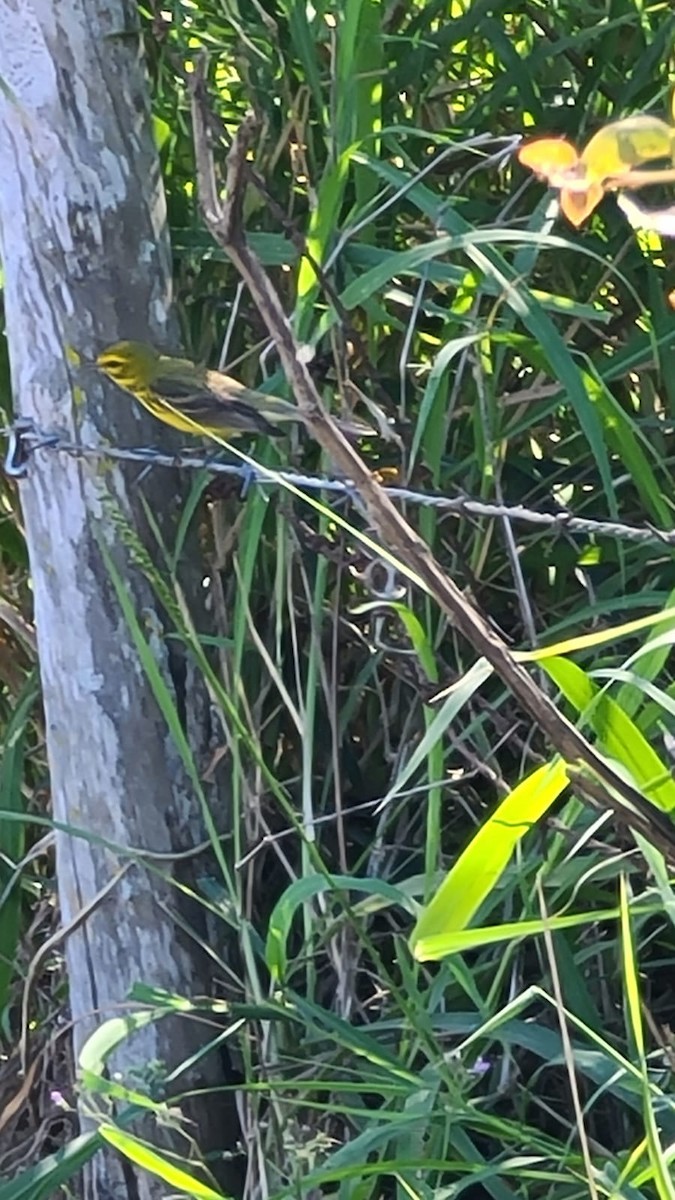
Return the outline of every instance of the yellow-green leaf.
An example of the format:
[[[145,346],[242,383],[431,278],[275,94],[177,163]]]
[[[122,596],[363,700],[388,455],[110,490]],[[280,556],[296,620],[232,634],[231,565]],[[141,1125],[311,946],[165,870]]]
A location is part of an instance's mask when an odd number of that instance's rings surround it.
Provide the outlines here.
[[[421,940],[465,929],[483,902],[496,885],[519,842],[555,801],[568,782],[565,766],[560,760],[539,768],[526,778],[501,803],[489,819],[482,825],[451,870],[439,889],[421,914],[411,936],[411,947],[416,954]]]

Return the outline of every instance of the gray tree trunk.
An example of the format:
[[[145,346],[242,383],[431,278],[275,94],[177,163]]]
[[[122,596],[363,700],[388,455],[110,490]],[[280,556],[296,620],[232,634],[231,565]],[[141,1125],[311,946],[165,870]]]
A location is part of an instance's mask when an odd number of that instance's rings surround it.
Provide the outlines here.
[[[122,336],[166,342],[171,312],[171,273],[162,182],[151,126],[136,6],[129,0],[0,0],[0,224],[8,335],[16,412],[33,418],[41,429],[61,429],[74,441],[173,446],[162,427],[91,372],[73,375],[66,362],[67,346],[87,356]],[[139,980],[186,996],[210,992],[208,973],[190,941],[179,937],[167,908],[177,905],[175,890],[132,858],[102,849],[97,839],[165,855],[194,844],[203,834],[196,801],[155,700],[110,582],[97,539],[102,533],[145,628],[166,622],[145,579],[131,568],[102,496],[110,492],[157,559],[157,549],[143,522],[136,468],[125,464],[105,468],[44,449],[33,456],[21,494],[31,564],[55,819],[74,831],[57,833],[58,885],[62,922],[69,927],[127,862],[127,872],[65,941],[76,1053],[100,1022],[119,1013],[129,988]],[[136,1034],[114,1059],[118,1071],[160,1060],[173,1067],[195,1053],[205,1036],[190,1021],[170,1018]],[[186,706],[198,767],[203,766],[208,740],[208,704],[196,713],[202,690],[184,662],[176,671],[161,637],[153,639],[161,671],[180,712]],[[166,1187],[108,1152],[97,1155],[88,1182],[92,1195],[149,1199],[165,1195]],[[176,474],[155,469],[141,486],[169,539],[184,498]],[[203,1148],[225,1142],[223,1113],[211,1102],[189,1114],[198,1124],[189,1130]],[[180,1088],[221,1082],[221,1064],[208,1060],[180,1080]],[[86,404],[78,403],[72,384],[85,388]]]

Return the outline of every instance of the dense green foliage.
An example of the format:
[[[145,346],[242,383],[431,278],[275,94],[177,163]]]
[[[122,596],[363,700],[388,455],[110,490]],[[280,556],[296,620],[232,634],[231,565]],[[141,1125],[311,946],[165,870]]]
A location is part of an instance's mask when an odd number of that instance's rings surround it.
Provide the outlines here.
[[[205,882],[201,899],[222,920],[223,948],[234,924],[241,952],[235,964],[213,946],[216,992],[232,1004],[231,1049],[244,1099],[249,1195],[306,1196],[318,1189],[352,1200],[389,1195],[492,1197],[673,1196],[664,1148],[675,1142],[670,1031],[675,945],[673,890],[660,856],[565,792],[549,821],[520,841],[513,863],[491,881],[472,928],[492,933],[432,965],[414,961],[407,940],[420,908],[501,799],[553,753],[496,679],[479,673],[474,655],[428,600],[399,576],[375,575],[357,539],[334,520],[329,507],[360,529],[359,510],[348,497],[313,509],[299,498],[253,487],[245,498],[195,495],[194,514],[218,549],[219,670],[210,681],[227,730],[235,822],[224,871]],[[266,189],[247,196],[248,234],[279,287],[299,338],[315,350],[312,370],[330,406],[376,404],[401,439],[373,438],[362,449],[373,468],[417,490],[672,531],[675,382],[669,248],[633,234],[610,196],[578,233],[553,218],[550,195],[513,161],[517,135],[533,130],[581,139],[606,120],[637,111],[669,112],[674,22],[669,5],[616,0],[516,5],[467,0],[303,2],[299,0],[167,0],[163,10],[142,8],[153,108],[168,201],[178,308],[186,353],[285,395],[284,381],[259,316],[231,266],[206,234],[198,211],[187,86],[193,54],[208,50],[214,110],[230,134],[251,106],[263,122],[255,163]],[[544,686],[661,807],[675,809],[669,770],[675,687],[668,659],[675,619],[619,637],[618,625],[669,608],[675,588],[672,544],[596,531],[583,534],[499,518],[449,515],[412,503],[405,509],[447,571],[515,647],[526,649],[593,632],[598,641],[552,663]],[[3,676],[3,812],[1,981],[4,1031],[11,1046],[21,980],[50,882],[29,863],[17,888],[5,889],[25,846],[7,812],[22,798],[41,817],[41,750],[25,698],[33,684]],[[3,597],[27,610],[26,566],[14,496],[4,490]],[[329,471],[312,443],[256,446],[260,462]],[[49,1194],[97,1144],[94,1139],[26,1179],[32,1197]],[[164,1168],[122,1128],[100,1134],[156,1172]],[[49,1029],[60,995],[35,998],[37,1028]],[[138,991],[161,1011],[180,1001]],[[541,918],[573,917],[542,937]],[[455,683],[452,704],[427,703]],[[326,279],[302,256],[303,240]],[[201,655],[189,628],[175,629]],[[0,1186],[0,1200],[25,1193]]]

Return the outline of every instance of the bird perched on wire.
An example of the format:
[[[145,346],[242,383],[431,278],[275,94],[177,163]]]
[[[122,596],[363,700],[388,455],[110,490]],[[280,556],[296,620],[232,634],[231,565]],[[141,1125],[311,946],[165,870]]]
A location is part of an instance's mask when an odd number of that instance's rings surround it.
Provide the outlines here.
[[[94,366],[137,400],[155,417],[179,430],[196,435],[203,434],[226,440],[250,431],[278,437],[283,433],[283,425],[305,422],[298,407],[278,397],[249,388],[226,374],[201,367],[186,359],[166,355],[147,344],[134,341],[120,341],[105,348],[98,356]],[[337,424],[346,436],[359,437],[374,433],[370,427],[359,421],[338,419]]]

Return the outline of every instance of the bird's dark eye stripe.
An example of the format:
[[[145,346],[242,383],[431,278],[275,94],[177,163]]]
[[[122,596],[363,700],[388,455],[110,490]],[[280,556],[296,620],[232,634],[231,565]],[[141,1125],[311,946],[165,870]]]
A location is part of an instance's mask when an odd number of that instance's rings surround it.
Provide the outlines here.
[[[121,358],[107,357],[102,356],[99,361],[101,365],[107,368],[111,367],[116,368],[126,368],[126,363]]]

